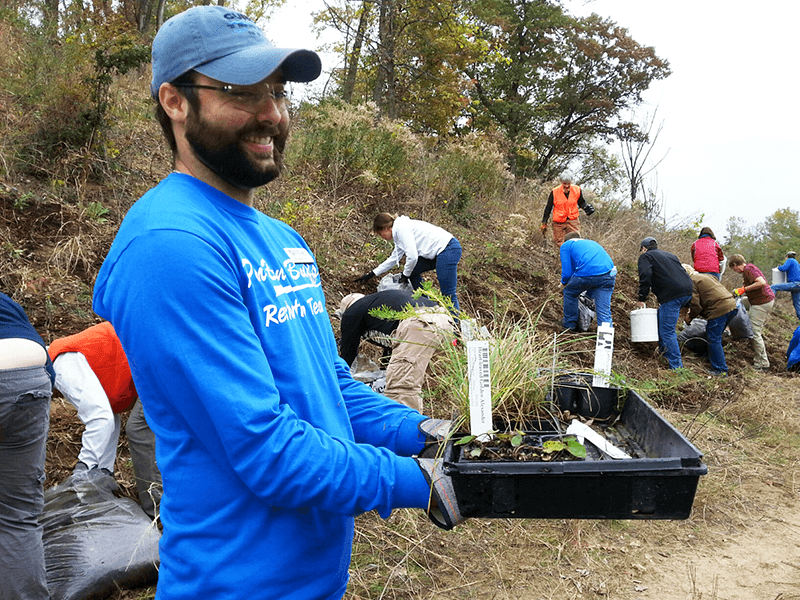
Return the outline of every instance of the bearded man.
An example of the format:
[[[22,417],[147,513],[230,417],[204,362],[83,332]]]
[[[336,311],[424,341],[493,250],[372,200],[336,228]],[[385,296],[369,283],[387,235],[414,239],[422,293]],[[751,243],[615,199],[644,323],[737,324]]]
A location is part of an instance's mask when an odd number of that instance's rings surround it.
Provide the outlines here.
[[[158,116],[174,154],[173,172],[136,202],[125,218],[94,285],[94,310],[113,324],[127,356],[147,420],[156,437],[156,454],[163,482],[158,600],[229,598],[333,599],[345,594],[356,515],[373,510],[386,517],[396,508],[425,508],[438,525],[449,528],[462,520],[438,460],[415,458],[439,426],[416,411],[380,395],[355,380],[338,353],[316,262],[303,237],[286,225],[254,209],[254,189],[279,176],[290,123],[285,86],[287,81],[308,82],[320,75],[321,61],[314,51],[275,48],[250,18],[228,7],[206,5],[188,9],[165,22],[154,39],[151,92],[158,103]]]

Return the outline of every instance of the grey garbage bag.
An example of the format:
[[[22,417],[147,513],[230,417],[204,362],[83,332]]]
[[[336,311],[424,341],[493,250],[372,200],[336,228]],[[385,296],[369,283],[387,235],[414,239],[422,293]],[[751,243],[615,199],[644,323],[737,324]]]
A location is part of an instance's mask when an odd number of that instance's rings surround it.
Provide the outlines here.
[[[692,320],[690,324],[685,327],[677,336],[678,340],[679,346],[695,353],[701,356],[707,354],[708,349],[706,337],[706,332],[707,320],[697,317]]]
[[[595,302],[593,298],[589,298],[584,290],[579,296],[578,300],[579,318],[577,327],[578,331],[585,332],[589,330],[593,321],[596,317],[595,306]]]
[[[133,499],[115,496],[119,489],[114,478],[97,469],[76,473],[62,483],[45,491],[45,503],[42,520],[44,530],[43,537],[48,584],[52,600],[97,600],[109,597],[115,590],[135,588],[153,584],[157,581],[159,559],[158,555],[159,529]]]
[[[410,292],[414,291],[410,283],[403,284],[399,283],[400,273],[395,274],[388,274],[382,277],[377,287],[377,291],[392,290],[404,290]]]
[[[753,337],[753,332],[748,313],[740,299],[737,303],[737,313],[729,323],[727,328],[730,330],[732,339],[749,339]]]

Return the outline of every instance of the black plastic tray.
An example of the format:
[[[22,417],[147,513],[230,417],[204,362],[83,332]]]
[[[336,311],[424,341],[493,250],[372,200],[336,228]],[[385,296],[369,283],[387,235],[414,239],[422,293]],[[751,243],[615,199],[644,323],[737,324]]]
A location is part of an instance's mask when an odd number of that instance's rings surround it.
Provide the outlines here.
[[[458,434],[445,446],[445,472],[451,476],[461,512],[466,517],[497,518],[651,519],[685,519],[689,517],[700,476],[707,474],[707,466],[702,463],[702,453],[635,392],[590,387],[591,376],[578,375],[558,382],[551,400],[554,404],[569,404],[572,414],[583,414],[579,400],[572,401],[574,389],[582,387],[594,403],[584,403],[590,413],[607,415],[608,425],[595,422],[592,426],[633,458],[613,460],[592,446],[587,459],[550,462],[488,461],[464,459],[461,455],[461,447],[454,444]]]

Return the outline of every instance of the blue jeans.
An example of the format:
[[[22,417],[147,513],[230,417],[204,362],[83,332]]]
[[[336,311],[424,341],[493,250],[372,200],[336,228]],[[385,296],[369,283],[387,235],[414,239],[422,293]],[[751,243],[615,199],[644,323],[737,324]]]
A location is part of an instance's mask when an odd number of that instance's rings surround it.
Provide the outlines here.
[[[591,276],[572,276],[563,289],[563,326],[570,329],[576,329],[579,321],[578,297],[583,291],[587,291],[587,296],[594,299],[597,324],[606,323],[612,324],[612,318],[610,305],[616,278],[616,268],[607,274]]]
[[[691,296],[687,295],[660,304],[657,313],[659,340],[659,347],[664,354],[671,369],[681,368],[683,366],[679,347],[677,339],[677,333],[676,328],[680,313],[680,309],[691,300]]]
[[[456,312],[461,309],[456,295],[457,285],[457,266],[462,254],[462,249],[458,240],[454,236],[445,248],[433,259],[419,257],[414,269],[410,276],[410,282],[415,290],[421,286],[422,280],[422,273],[435,270],[439,283],[440,289],[443,295],[450,298]]]
[[[727,373],[728,370],[722,345],[722,334],[729,323],[738,312],[737,308],[726,314],[716,318],[708,320],[706,326],[706,339],[708,347],[708,354],[712,369],[717,372],[723,372]]]
[[[786,291],[791,292],[792,300],[795,312],[798,319],[800,319],[800,282],[789,282],[785,283],[770,285],[773,291]]]
[[[49,428],[49,412],[52,393],[51,381],[44,366],[0,370],[0,591],[3,598],[23,598],[27,600],[42,600],[50,598],[46,580],[42,525],[39,521],[44,505],[44,491],[46,442]]]
[[[698,272],[706,274],[713,276],[719,281],[721,280],[721,274],[718,272],[704,272],[698,271]]]

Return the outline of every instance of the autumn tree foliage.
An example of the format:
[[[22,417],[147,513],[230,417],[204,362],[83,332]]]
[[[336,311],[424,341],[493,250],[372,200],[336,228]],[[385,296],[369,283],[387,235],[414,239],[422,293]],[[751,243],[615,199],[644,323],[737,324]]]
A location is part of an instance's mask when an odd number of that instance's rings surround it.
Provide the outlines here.
[[[552,179],[569,164],[587,154],[595,140],[610,141],[625,128],[629,135],[632,125],[619,118],[621,114],[641,102],[643,93],[653,81],[667,77],[670,73],[668,62],[658,57],[652,47],[643,46],[630,37],[627,30],[595,14],[585,18],[575,18],[567,14],[558,3],[541,0],[481,0],[472,7],[480,35],[491,48],[488,61],[472,63],[468,71],[474,82],[473,127],[483,128],[496,123],[505,132],[512,146],[512,162],[515,172],[543,179]]]

